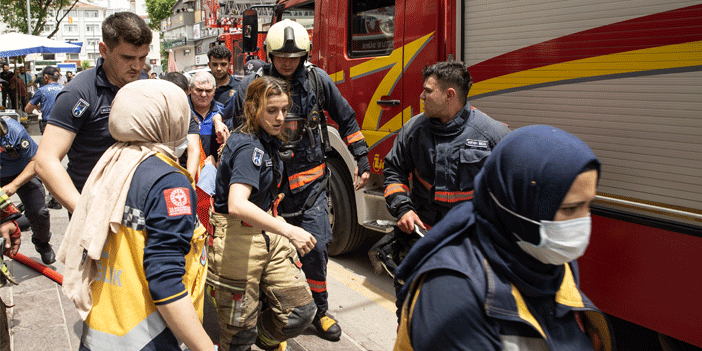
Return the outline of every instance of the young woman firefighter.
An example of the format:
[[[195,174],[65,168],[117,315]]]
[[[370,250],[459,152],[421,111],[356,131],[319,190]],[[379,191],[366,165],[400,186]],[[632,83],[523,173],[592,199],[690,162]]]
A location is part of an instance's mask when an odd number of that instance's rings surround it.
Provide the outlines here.
[[[222,329],[220,350],[247,351],[254,344],[265,350],[286,350],[286,339],[298,336],[312,321],[317,311],[297,254],[305,255],[314,248],[316,241],[312,235],[301,228],[289,224],[275,215],[283,164],[278,152],[285,120],[291,101],[288,84],[277,78],[263,76],[253,81],[248,87],[245,98],[245,122],[233,132],[226,142],[217,172],[214,208],[210,222],[215,227],[208,256],[209,267],[207,286],[210,296],[214,297],[219,323]],[[259,297],[261,290],[266,296],[268,308],[259,313]]]
[[[592,151],[583,141],[564,131],[550,126],[538,125],[520,128],[503,138],[490,155],[475,180],[474,200],[456,206],[413,247],[395,273],[398,286],[398,306],[402,306],[396,350],[613,350],[611,334],[604,316],[578,288],[578,272],[576,259],[584,253],[590,238],[590,204],[595,199],[600,163]]]

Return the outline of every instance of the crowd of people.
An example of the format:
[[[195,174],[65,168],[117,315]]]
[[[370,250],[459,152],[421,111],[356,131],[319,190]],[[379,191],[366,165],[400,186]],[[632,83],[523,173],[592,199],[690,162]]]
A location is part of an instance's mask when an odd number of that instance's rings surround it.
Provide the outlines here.
[[[31,224],[33,242],[45,265],[58,260],[65,264],[63,291],[74,303],[84,322],[80,349],[167,350],[214,350],[247,351],[254,345],[264,350],[289,350],[287,342],[312,324],[322,338],[337,342],[343,333],[338,321],[328,314],[327,265],[332,232],[329,220],[326,123],[317,121],[325,112],[332,118],[355,161],[354,190],[361,190],[369,180],[368,148],[353,110],[326,72],[307,62],[312,47],[306,29],[295,21],[285,20],[270,26],[265,45],[267,62],[253,61],[242,80],[230,74],[231,52],[222,45],[208,51],[209,69],[190,78],[173,71],[156,80],[145,61],[153,34],[143,19],[130,12],[117,12],[104,20],[98,64],[61,84],[58,68],[48,67],[41,72],[42,85],[27,102],[25,112],[41,110],[45,126],[38,148],[19,123],[2,117],[2,189],[7,195],[18,194]],[[586,249],[590,232],[589,206],[594,198],[600,163],[585,143],[566,132],[549,126],[529,126],[514,131],[472,106],[466,99],[473,81],[463,62],[449,61],[427,66],[423,72],[423,113],[413,117],[399,131],[385,162],[385,198],[389,212],[398,219],[396,230],[370,249],[371,261],[394,275],[398,300],[398,350],[513,350],[608,349],[607,322],[577,287],[577,259]],[[52,248],[44,186],[69,213],[70,223],[56,256]],[[202,326],[204,298],[213,301],[222,336],[213,343]],[[17,250],[16,215],[1,227],[7,250]],[[119,270],[118,282],[97,278]],[[300,129],[287,129],[292,118]],[[31,76],[19,76],[23,81],[32,82]],[[67,169],[60,163],[68,155]]]

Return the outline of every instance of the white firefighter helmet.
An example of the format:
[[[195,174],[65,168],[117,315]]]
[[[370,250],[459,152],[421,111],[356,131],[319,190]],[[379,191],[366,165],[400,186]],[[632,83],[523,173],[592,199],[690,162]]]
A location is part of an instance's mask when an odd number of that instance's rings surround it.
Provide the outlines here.
[[[300,24],[289,19],[286,19],[271,26],[265,40],[265,45],[266,55],[270,58],[271,56],[286,57],[303,57],[304,62],[309,55],[311,43],[307,30]]]

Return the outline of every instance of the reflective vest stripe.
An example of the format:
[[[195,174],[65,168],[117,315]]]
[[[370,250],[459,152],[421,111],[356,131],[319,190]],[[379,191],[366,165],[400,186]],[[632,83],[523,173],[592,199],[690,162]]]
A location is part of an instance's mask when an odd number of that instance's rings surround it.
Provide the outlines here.
[[[111,334],[92,329],[85,323],[83,323],[83,335],[82,340],[86,347],[92,351],[127,350],[140,350],[154,339],[167,328],[167,324],[158,311],[157,309],[128,332],[122,336]]]
[[[467,192],[455,192],[437,191],[434,198],[436,201],[454,203],[454,202],[465,201],[469,200],[473,198],[473,191]]]
[[[420,177],[419,176],[417,171],[416,168],[414,172],[414,176],[427,190],[431,190],[432,184],[429,183]]]
[[[385,188],[384,197],[388,197],[390,195],[397,193],[403,192],[408,194],[411,192],[410,191],[409,187],[401,183],[393,183],[391,184],[390,184]]]
[[[290,189],[295,189],[305,185],[324,175],[325,164],[321,164],[321,165],[306,171],[295,174],[289,177]]]
[[[348,145],[350,145],[355,142],[359,141],[364,140],[364,137],[360,130],[344,138],[345,143]]]

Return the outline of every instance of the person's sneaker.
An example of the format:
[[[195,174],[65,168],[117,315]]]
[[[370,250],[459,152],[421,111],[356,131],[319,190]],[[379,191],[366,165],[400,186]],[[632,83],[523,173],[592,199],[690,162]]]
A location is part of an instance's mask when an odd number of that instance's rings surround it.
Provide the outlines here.
[[[62,205],[54,198],[52,197],[47,203],[47,207],[53,209],[62,209]]]
[[[323,315],[315,317],[312,323],[317,330],[320,336],[324,339],[331,341],[339,341],[342,332],[340,327],[337,322],[337,321],[326,315]]]
[[[52,264],[56,261],[55,256],[55,254],[50,244],[48,243],[35,243],[35,247],[36,251],[40,254],[42,262],[46,265]]]

